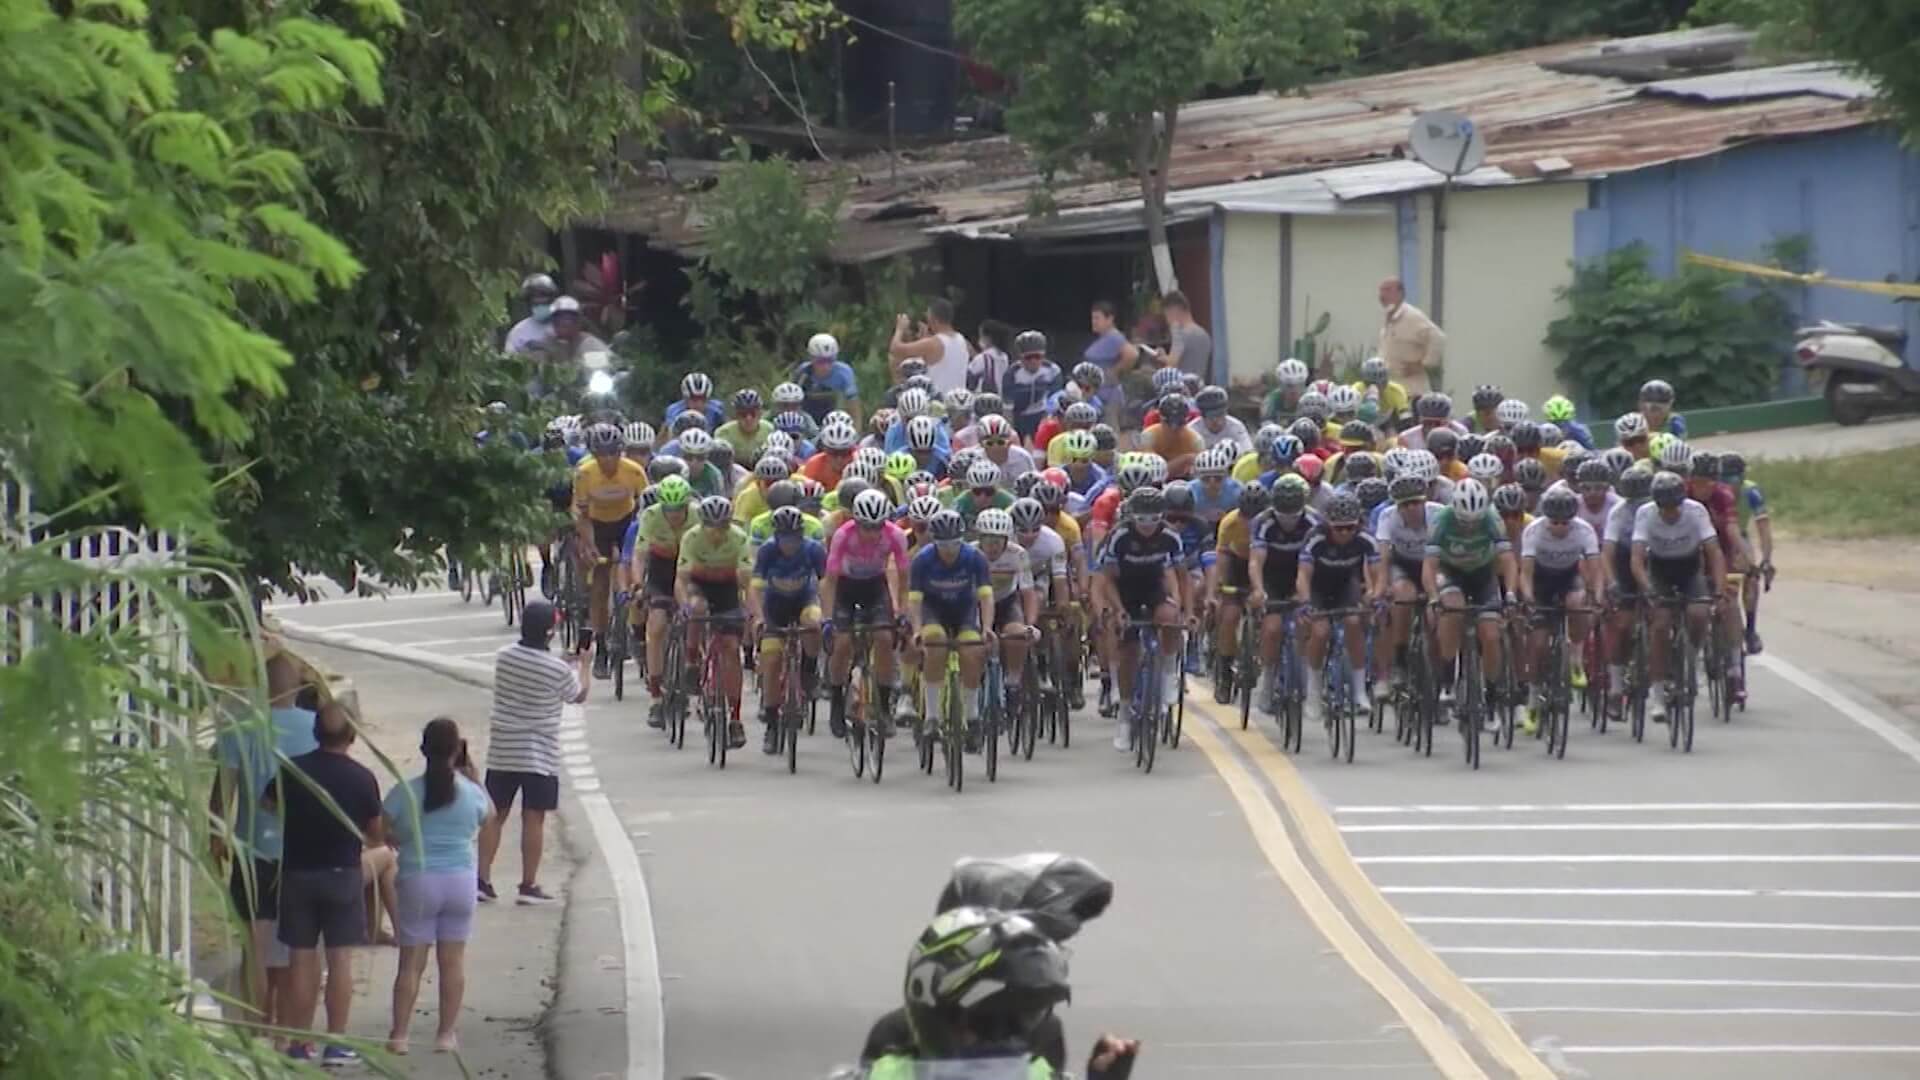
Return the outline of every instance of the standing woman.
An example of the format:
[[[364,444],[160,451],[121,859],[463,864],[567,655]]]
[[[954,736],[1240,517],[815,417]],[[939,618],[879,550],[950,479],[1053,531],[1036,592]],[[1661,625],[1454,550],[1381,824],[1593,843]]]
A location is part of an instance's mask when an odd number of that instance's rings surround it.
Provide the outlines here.
[[[998,393],[1004,376],[1012,363],[1010,352],[1014,332],[1006,323],[987,318],[981,323],[978,333],[979,350],[970,361],[968,369],[967,387],[976,393],[983,392]]]
[[[392,789],[383,806],[391,843],[399,850],[397,942],[401,950],[392,998],[393,1018],[387,1049],[396,1054],[406,1054],[408,1030],[430,948],[438,949],[439,1021],[435,1050],[450,1051],[457,1047],[456,1028],[465,988],[464,956],[476,903],[476,838],[483,824],[490,820],[494,811],[455,720],[440,716],[424,729],[421,748],[426,761],[424,774]]]

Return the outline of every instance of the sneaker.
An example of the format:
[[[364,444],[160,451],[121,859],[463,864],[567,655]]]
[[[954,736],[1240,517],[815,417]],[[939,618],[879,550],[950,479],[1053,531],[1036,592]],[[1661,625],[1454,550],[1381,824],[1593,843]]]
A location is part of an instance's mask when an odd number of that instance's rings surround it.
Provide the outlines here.
[[[917,716],[912,695],[903,691],[896,693],[893,703],[892,715],[895,721],[904,724],[909,724],[916,720]]]
[[[665,711],[664,706],[657,700],[650,708],[647,715],[646,723],[650,728],[663,729],[666,725]]]
[[[530,885],[524,883],[518,887],[517,903],[521,905],[534,906],[551,904],[559,899],[546,892],[538,883]]]
[[[1763,642],[1756,630],[1748,630],[1745,634],[1745,647],[1748,655],[1759,655],[1763,650]]]
[[[1583,663],[1576,662],[1571,665],[1570,684],[1576,690],[1585,689],[1588,685],[1588,677]]]
[[[735,750],[743,748],[747,743],[747,738],[744,726],[742,722],[735,720],[728,725],[728,749]]]
[[[491,902],[497,900],[497,893],[493,885],[483,878],[477,881],[477,902]]]
[[[345,1067],[359,1064],[362,1060],[359,1054],[351,1048],[337,1044],[327,1045],[322,1054],[321,1063],[324,1068],[334,1068]]]
[[[291,1060],[298,1061],[313,1061],[313,1052],[311,1047],[304,1043],[295,1043],[288,1046],[285,1051],[286,1056]]]
[[[1077,682],[1068,687],[1067,694],[1070,710],[1077,711],[1084,709],[1086,704],[1083,683]]]
[[[1648,707],[1648,717],[1653,723],[1663,725],[1668,722],[1668,706],[1666,694],[1662,692],[1654,695]]]
[[[783,748],[779,731],[777,727],[778,719],[773,717],[762,717],[765,727],[762,750],[764,754],[771,756],[780,754]]]

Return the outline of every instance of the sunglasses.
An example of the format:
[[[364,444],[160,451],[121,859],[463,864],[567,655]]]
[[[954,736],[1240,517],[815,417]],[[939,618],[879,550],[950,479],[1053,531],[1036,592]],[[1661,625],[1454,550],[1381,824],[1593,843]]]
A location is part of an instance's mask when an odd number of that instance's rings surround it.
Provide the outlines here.
[[[990,486],[988,487],[975,487],[971,489],[974,494],[984,496],[990,497],[997,494],[998,488]]]
[[[981,445],[985,447],[1005,447],[1011,444],[1010,438],[987,438],[981,440]]]
[[[1328,529],[1329,533],[1350,532],[1354,531],[1358,528],[1357,524],[1329,524]]]
[[[1133,523],[1137,526],[1159,526],[1162,522],[1162,517],[1158,514],[1137,514],[1133,516]]]

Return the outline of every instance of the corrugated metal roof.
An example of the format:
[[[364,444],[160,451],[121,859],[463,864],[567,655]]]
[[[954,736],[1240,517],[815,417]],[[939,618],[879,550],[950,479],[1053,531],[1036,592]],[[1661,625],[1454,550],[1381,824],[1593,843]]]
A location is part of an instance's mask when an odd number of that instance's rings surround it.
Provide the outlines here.
[[[1809,62],[1761,69],[1730,72],[1650,83],[1643,88],[1643,94],[1689,98],[1712,102],[1739,101],[1808,94],[1850,101],[1874,97],[1875,87],[1871,82],[1849,73],[1840,65],[1823,62]]]

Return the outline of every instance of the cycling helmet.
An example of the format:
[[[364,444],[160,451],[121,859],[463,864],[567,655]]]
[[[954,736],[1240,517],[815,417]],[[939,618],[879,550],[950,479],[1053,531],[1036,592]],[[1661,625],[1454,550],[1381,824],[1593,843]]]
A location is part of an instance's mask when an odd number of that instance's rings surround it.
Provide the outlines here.
[[[979,416],[1004,413],[1004,403],[1002,398],[996,393],[989,391],[982,391],[974,395],[972,407],[974,415]]]
[[[685,457],[705,457],[712,450],[714,443],[713,437],[703,429],[694,428],[682,433],[678,439],[681,455]]]
[[[1066,407],[1076,403],[1084,402],[1085,394],[1078,384],[1070,382],[1058,392],[1056,401],[1053,406],[1056,411],[1062,410]]]
[[[905,424],[905,444],[910,451],[932,451],[936,446],[939,427],[938,421],[930,416],[921,415],[913,417]]]
[[[1504,475],[1505,466],[1495,454],[1483,453],[1474,457],[1467,462],[1469,476],[1485,484],[1494,482]]]
[[[1271,506],[1279,514],[1294,515],[1304,511],[1311,494],[1311,490],[1307,480],[1296,474],[1286,474],[1276,479],[1270,493]]]
[[[651,426],[643,422],[635,421],[627,424],[623,432],[624,448],[631,450],[650,450],[655,446],[656,432]]]
[[[1159,488],[1149,485],[1134,491],[1126,497],[1123,512],[1140,523],[1144,524],[1156,522],[1167,508],[1165,497]]]
[[[920,467],[911,453],[904,451],[898,451],[886,457],[883,469],[884,476],[899,481],[903,481]]]
[[[1654,474],[1652,470],[1637,463],[1620,474],[1617,484],[1617,488],[1622,497],[1631,500],[1645,500],[1649,495]]]
[[[1236,460],[1233,444],[1221,443],[1202,452],[1196,459],[1194,468],[1197,474],[1203,477],[1212,476],[1225,476],[1232,468]]]
[[[1130,459],[1116,468],[1115,480],[1122,492],[1127,493],[1148,485],[1151,481],[1151,473],[1145,462],[1135,459]]]
[[[802,404],[805,397],[804,390],[796,383],[788,381],[776,385],[773,391],[773,401],[778,406],[792,406]],[[828,335],[816,335],[817,339]]]
[[[735,451],[731,443],[724,440],[716,439],[712,441],[708,457],[709,462],[720,471],[723,477],[731,477],[735,463]]]
[[[1381,458],[1382,469],[1390,479],[1410,472],[1412,465],[1412,451],[1404,447],[1396,446],[1385,451]]]
[[[1044,523],[1046,512],[1041,503],[1032,497],[1024,497],[1016,500],[1008,512],[1010,520],[1016,532],[1029,533],[1037,531]]]
[[[1494,507],[1500,514],[1508,514],[1525,512],[1528,492],[1516,483],[1507,483],[1494,489],[1492,497]]]
[[[1422,450],[1414,450],[1409,452],[1407,460],[1408,468],[1412,474],[1430,482],[1439,475],[1439,466],[1438,459],[1429,452]]]
[[[927,371],[927,365],[925,360],[917,357],[907,357],[900,362],[899,375],[903,384],[916,377],[925,375]]]
[[[1542,433],[1538,425],[1530,421],[1523,420],[1513,424],[1508,434],[1517,450],[1524,451],[1536,451],[1541,448],[1543,440]]]
[[[1633,466],[1635,459],[1630,451],[1616,446],[1605,451],[1601,456],[1602,460],[1612,469],[1612,478],[1616,479],[1627,470]]]
[[[1295,409],[1300,417],[1313,419],[1316,424],[1324,424],[1331,412],[1328,397],[1315,391],[1308,391],[1300,396]]]
[[[778,413],[773,419],[773,425],[776,431],[801,438],[809,438],[818,430],[818,426],[808,413],[798,410],[791,410]]]
[[[1460,437],[1453,429],[1442,427],[1428,432],[1426,436],[1426,448],[1437,456],[1457,454],[1460,444]]]
[[[1359,392],[1349,385],[1339,385],[1334,387],[1327,396],[1329,408],[1335,417],[1351,415],[1358,410],[1361,399]]]
[[[1204,387],[1203,380],[1196,374],[1189,372],[1183,372],[1181,379],[1181,386],[1183,391],[1190,399],[1199,393]]]
[[[1300,443],[1303,452],[1319,446],[1324,433],[1323,422],[1303,415],[1290,426],[1289,433]]]
[[[1070,461],[1089,461],[1097,449],[1097,441],[1092,433],[1086,430],[1068,430],[1057,435],[1056,439],[1061,441],[1066,458]]]
[[[1377,386],[1386,384],[1389,378],[1389,371],[1387,363],[1381,356],[1370,356],[1361,362],[1359,369],[1361,381]]]
[[[1356,419],[1345,422],[1340,429],[1340,441],[1344,447],[1371,447],[1375,434],[1375,429],[1365,421]]]
[[[1511,427],[1527,420],[1530,415],[1530,407],[1522,400],[1511,398],[1504,398],[1495,409],[1496,420],[1504,426]]]
[[[1695,454],[1690,445],[1680,439],[1671,439],[1660,450],[1658,456],[1660,465],[1666,468],[1684,472]]]
[[[1084,361],[1074,366],[1071,372],[1071,381],[1092,391],[1098,391],[1104,383],[1104,373],[1099,366],[1090,362]]]
[[[1721,457],[1710,450],[1698,450],[1693,452],[1690,463],[1690,476],[1697,479],[1719,480],[1723,467]]]
[[[587,446],[590,452],[595,454],[618,453],[624,449],[624,438],[621,430],[610,424],[593,424],[587,431]]]
[[[1662,453],[1668,445],[1677,440],[1670,433],[1662,431],[1651,434],[1648,441],[1648,449],[1650,458],[1658,462]]]
[[[1389,486],[1385,479],[1375,476],[1363,480],[1354,485],[1353,490],[1363,509],[1370,512],[1388,500]]]
[[[824,485],[809,477],[802,476],[792,482],[796,484],[799,496],[799,504],[802,509],[810,513],[817,513],[824,499],[825,493]]]
[[[1451,506],[1455,513],[1469,519],[1477,518],[1485,514],[1490,504],[1490,498],[1486,487],[1479,481],[1469,478],[1457,482],[1453,492]]]
[[[976,517],[974,524],[975,531],[982,538],[995,537],[1009,540],[1014,533],[1014,522],[1008,511],[997,508],[988,508],[981,511]]]
[[[1342,491],[1335,494],[1328,502],[1322,513],[1329,526],[1358,526],[1363,514],[1363,508],[1360,500],[1355,493]]]
[[[901,390],[896,401],[896,406],[901,416],[910,418],[926,414],[930,406],[930,396],[925,390],[914,388]]]
[[[842,478],[834,493],[834,497],[837,508],[850,512],[854,504],[860,496],[873,491],[873,484],[869,478],[857,474],[850,468]]]
[[[1002,469],[992,461],[982,458],[970,464],[966,476],[968,486],[975,489],[994,488],[1000,484],[1002,476]]]
[[[821,446],[828,451],[839,452],[850,451],[858,440],[858,434],[850,423],[835,422],[825,426],[820,430],[819,441]]]
[[[658,492],[657,499],[658,505],[668,510],[681,510],[686,508],[692,497],[692,489],[685,477],[673,473],[657,481],[652,488]]]
[[[762,449],[762,457],[772,456],[785,459],[793,456],[795,449],[795,445],[791,436],[784,432],[776,430],[768,434]]]
[[[1041,480],[1041,474],[1032,470],[1018,475],[1012,483],[1011,487],[1016,499],[1029,496],[1032,490]]]
[[[1049,511],[1057,510],[1065,499],[1065,487],[1044,478],[1030,492],[1031,497]]]
[[[943,509],[932,517],[929,523],[929,530],[936,542],[949,542],[962,540],[966,526],[961,514],[951,509]]]
[[[1574,403],[1566,396],[1559,394],[1551,395],[1543,404],[1542,415],[1546,420],[1556,423],[1564,423],[1574,419],[1576,413]]]
[[[839,352],[839,344],[832,334],[822,332],[814,335],[809,339],[807,349],[809,357],[815,359],[836,359]]]
[[[1642,402],[1671,406],[1675,399],[1675,390],[1666,380],[1654,379],[1644,383],[1639,392],[1638,400]]]
[[[756,463],[754,470],[755,477],[771,484],[788,478],[792,474],[787,462],[776,456],[769,454],[764,454]]]
[[[1283,433],[1271,444],[1269,459],[1277,465],[1289,466],[1304,453],[1305,449],[1300,440],[1290,433]]]
[[[1509,436],[1503,433],[1497,432],[1485,437],[1484,444],[1484,452],[1494,455],[1505,463],[1510,462],[1514,459],[1517,453],[1516,445]]]
[[[1648,425],[1643,415],[1637,412],[1629,412],[1622,415],[1616,419],[1614,426],[1617,440],[1623,443],[1635,439],[1645,437],[1649,434]]]
[[[647,468],[650,483],[657,483],[669,476],[684,476],[688,470],[685,461],[676,455],[663,455],[655,455],[648,463]]]
[[[979,449],[970,447],[961,449],[952,455],[948,463],[948,478],[956,483],[964,484],[967,473],[973,463],[982,459],[983,455]]]
[[[1576,477],[1579,469],[1585,462],[1596,459],[1596,455],[1582,448],[1577,448],[1573,450],[1564,450],[1558,479],[1570,479]]]
[[[702,498],[697,506],[701,524],[708,527],[720,527],[730,524],[732,519],[732,506],[730,498],[720,495],[713,495]]]
[[[520,287],[522,297],[529,302],[549,301],[559,295],[559,290],[552,277],[544,273],[533,273],[524,278]]]
[[[976,432],[983,442],[987,440],[1011,440],[1015,434],[1012,424],[1003,416],[996,414],[982,416],[975,422]]]
[[[1088,429],[1095,436],[1097,449],[1103,452],[1117,450],[1118,436],[1112,426],[1105,423],[1099,423]]]
[[[950,416],[958,414],[971,414],[974,398],[972,392],[963,387],[957,387],[948,391],[943,395],[942,400]]]
[[[1549,447],[1560,447],[1564,443],[1568,442],[1562,429],[1556,424],[1549,422],[1543,422],[1538,425],[1542,445]]]
[[[882,475],[881,468],[869,461],[852,461],[842,470],[842,482],[848,479],[857,479],[869,486],[878,484]]]
[[[1183,373],[1177,368],[1157,368],[1151,376],[1151,385],[1157,397],[1167,394],[1181,391],[1183,386]]]
[[[1258,428],[1253,437],[1253,449],[1259,460],[1266,460],[1272,452],[1275,441],[1287,430],[1277,423],[1264,423]]]
[[[684,377],[681,384],[682,398],[706,398],[711,397],[713,388],[712,380],[705,374],[700,372],[693,372]]]
[[[797,506],[784,505],[772,511],[771,516],[772,533],[777,536],[787,536],[803,534],[805,525],[805,515]]]
[[[1311,485],[1321,482],[1324,469],[1324,462],[1319,456],[1309,455],[1298,460],[1295,464],[1294,469],[1300,477]]]
[[[1485,437],[1478,434],[1470,433],[1459,437],[1456,455],[1462,461],[1469,460],[1473,457],[1485,452]],[[1439,432],[1429,433],[1429,440]]]
[[[891,505],[886,495],[881,491],[870,488],[856,495],[851,504],[851,515],[854,521],[861,525],[876,526],[886,522],[891,510]]]
[[[1188,400],[1182,393],[1170,392],[1160,397],[1155,407],[1159,414],[1160,422],[1169,426],[1183,425],[1186,421],[1189,410]]]
[[[910,520],[924,526],[945,508],[937,496],[929,494],[915,497],[907,505],[907,515]]]
[[[1141,456],[1147,467],[1150,478],[1150,483],[1156,486],[1164,484],[1168,478],[1169,468],[1167,461],[1158,454],[1150,452],[1143,452]]]
[[[1172,480],[1165,485],[1162,492],[1166,512],[1172,514],[1192,514],[1196,508],[1196,501],[1190,484],[1183,480]]]
[[[1238,509],[1243,520],[1249,522],[1269,505],[1269,492],[1257,483],[1248,483],[1241,488],[1238,504]]]
[[[759,410],[763,408],[763,400],[757,389],[745,388],[735,392],[731,400],[731,406],[735,412],[754,410]]]
[[[1740,478],[1744,477],[1747,467],[1743,456],[1733,452],[1725,452],[1720,455],[1720,470],[1722,478],[1730,484],[1734,484]]]
[[[1610,486],[1615,479],[1615,471],[1608,461],[1599,457],[1592,457],[1582,463],[1573,475],[1574,482],[1584,488],[1590,487],[1603,488]]]
[[[1015,356],[1022,357],[1035,354],[1044,355],[1048,352],[1048,342],[1044,333],[1036,330],[1025,330],[1016,335],[1013,344],[1013,352]]]
[[[1478,411],[1496,408],[1506,397],[1498,386],[1490,384],[1482,384],[1476,387],[1472,395],[1472,405]]]
[[[1429,484],[1417,475],[1404,474],[1391,481],[1388,488],[1389,497],[1397,505],[1415,501],[1425,500],[1429,495]]]
[[[1303,362],[1293,358],[1288,358],[1280,363],[1276,370],[1277,380],[1282,387],[1298,388],[1305,385],[1310,376],[1309,370]]]
[[[1203,416],[1218,416],[1228,410],[1229,398],[1226,389],[1216,386],[1206,386],[1194,398],[1194,407],[1198,409]]]
[[[1349,483],[1355,483],[1378,476],[1381,468],[1379,460],[1375,455],[1365,452],[1357,452],[1347,456],[1343,469],[1343,479]]]
[[[853,461],[875,470],[876,476],[884,471],[887,459],[886,452],[878,446],[864,445],[857,448],[854,454]]]
[[[1685,499],[1687,490],[1685,477],[1673,472],[1661,472],[1653,477],[1649,489],[1655,505],[1664,508],[1678,507]]]
[[[1415,412],[1420,419],[1448,419],[1452,410],[1452,400],[1446,395],[1439,392],[1429,392],[1420,396],[1415,403]]]
[[[1514,467],[1514,481],[1527,493],[1538,493],[1548,485],[1549,479],[1545,465],[1537,459],[1528,458],[1519,460]]]
[[[704,431],[709,425],[704,410],[697,410],[687,409],[676,415],[670,425],[672,433],[677,436],[691,430],[699,429]]]

